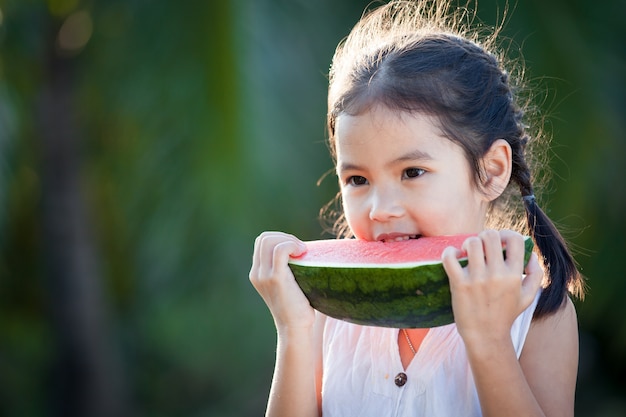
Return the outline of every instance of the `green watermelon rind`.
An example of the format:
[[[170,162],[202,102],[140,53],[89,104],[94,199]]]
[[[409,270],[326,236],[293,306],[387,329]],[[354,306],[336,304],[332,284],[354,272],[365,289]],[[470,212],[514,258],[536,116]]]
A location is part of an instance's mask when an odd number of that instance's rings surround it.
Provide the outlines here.
[[[313,308],[331,317],[360,325],[400,328],[428,328],[446,325],[454,322],[448,278],[441,262],[407,268],[371,267],[364,268],[320,267],[289,264],[295,278]],[[532,239],[527,238],[525,242],[525,265],[528,261],[534,245]],[[468,261],[463,259],[459,261],[464,267]]]

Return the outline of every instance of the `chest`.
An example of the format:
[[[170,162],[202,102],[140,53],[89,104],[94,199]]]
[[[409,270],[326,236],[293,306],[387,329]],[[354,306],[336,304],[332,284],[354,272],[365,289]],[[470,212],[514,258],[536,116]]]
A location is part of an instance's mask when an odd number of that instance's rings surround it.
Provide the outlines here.
[[[396,329],[370,328],[340,323],[338,327],[325,332],[324,363],[322,397],[324,416],[374,416],[455,415],[474,416],[480,409],[475,389],[462,342],[453,325],[436,328],[410,338],[416,352],[414,356],[404,335]]]

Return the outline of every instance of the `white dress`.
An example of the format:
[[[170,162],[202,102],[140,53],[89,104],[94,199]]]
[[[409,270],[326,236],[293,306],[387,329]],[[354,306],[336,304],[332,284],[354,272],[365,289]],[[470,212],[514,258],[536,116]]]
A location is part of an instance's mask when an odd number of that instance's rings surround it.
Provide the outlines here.
[[[345,417],[356,416],[389,417],[394,416],[461,417],[482,416],[476,389],[468,362],[464,345],[454,324],[433,328],[428,332],[415,356],[406,370],[402,366],[398,348],[398,329],[361,326],[328,317],[326,321],[324,332],[323,360],[322,403],[324,417]],[[515,321],[510,331],[516,354],[519,359],[538,299],[539,293],[534,301]],[[401,373],[406,375],[405,385],[396,384],[396,376]]]

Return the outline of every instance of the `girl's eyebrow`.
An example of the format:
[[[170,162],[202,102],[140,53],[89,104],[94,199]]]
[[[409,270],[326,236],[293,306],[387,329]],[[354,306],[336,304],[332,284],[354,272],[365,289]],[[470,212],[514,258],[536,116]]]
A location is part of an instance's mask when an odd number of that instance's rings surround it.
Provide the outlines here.
[[[338,165],[337,170],[338,172],[349,171],[358,171],[363,169],[358,165],[348,162],[342,162]]]
[[[414,161],[418,160],[423,161],[428,161],[433,160],[433,157],[428,153],[424,151],[418,150],[413,150],[402,155],[394,160],[390,162],[390,165],[401,162]]]

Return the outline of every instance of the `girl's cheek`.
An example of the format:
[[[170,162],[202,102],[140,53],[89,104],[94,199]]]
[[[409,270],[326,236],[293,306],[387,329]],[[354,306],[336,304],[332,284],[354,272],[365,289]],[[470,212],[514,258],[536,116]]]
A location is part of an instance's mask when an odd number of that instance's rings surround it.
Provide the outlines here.
[[[364,214],[358,214],[351,210],[344,208],[344,212],[346,219],[346,221],[351,231],[357,238],[362,239],[366,239],[365,232],[364,234],[366,217],[364,218]]]

